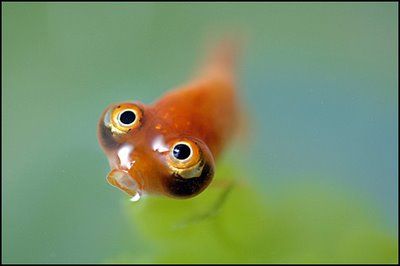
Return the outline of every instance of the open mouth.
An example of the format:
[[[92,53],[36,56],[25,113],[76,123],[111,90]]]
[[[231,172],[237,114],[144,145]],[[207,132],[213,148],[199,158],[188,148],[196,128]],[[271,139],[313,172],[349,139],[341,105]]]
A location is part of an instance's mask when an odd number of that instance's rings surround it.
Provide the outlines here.
[[[137,182],[127,171],[117,169],[113,169],[108,175],[107,177],[107,181],[113,186],[118,188],[130,196],[131,196],[131,201],[136,201],[140,199],[141,195],[141,191]]]

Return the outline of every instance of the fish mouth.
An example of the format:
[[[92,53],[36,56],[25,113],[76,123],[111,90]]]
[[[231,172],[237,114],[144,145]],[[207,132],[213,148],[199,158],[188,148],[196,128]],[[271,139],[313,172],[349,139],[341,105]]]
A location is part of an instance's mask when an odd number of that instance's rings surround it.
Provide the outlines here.
[[[139,199],[142,193],[142,191],[139,186],[139,184],[136,179],[131,176],[126,170],[114,169],[108,174],[107,179],[108,183],[115,187],[116,187],[124,192],[130,196],[132,201],[135,201]]]

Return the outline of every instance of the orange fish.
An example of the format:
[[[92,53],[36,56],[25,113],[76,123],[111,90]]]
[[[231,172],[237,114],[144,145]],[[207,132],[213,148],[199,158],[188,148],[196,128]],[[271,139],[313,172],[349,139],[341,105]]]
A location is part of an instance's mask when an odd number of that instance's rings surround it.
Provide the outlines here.
[[[214,50],[197,77],[186,85],[169,92],[152,104],[146,105],[137,101],[112,104],[106,108],[102,114],[98,124],[98,138],[100,145],[109,159],[111,170],[107,177],[109,183],[130,195],[132,201],[136,201],[144,194],[161,194],[176,198],[187,198],[195,196],[201,192],[210,184],[215,172],[215,161],[233,135],[238,122],[238,108],[234,78],[234,71],[235,47],[225,42]]]

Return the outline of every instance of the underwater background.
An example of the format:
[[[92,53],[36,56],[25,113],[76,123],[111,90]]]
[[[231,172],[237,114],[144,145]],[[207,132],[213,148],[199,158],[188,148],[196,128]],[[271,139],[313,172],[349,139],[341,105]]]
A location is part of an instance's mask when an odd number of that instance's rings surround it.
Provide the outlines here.
[[[70,263],[217,262],[314,263],[323,262],[394,263],[398,262],[398,17],[398,3],[213,3],[165,3],[2,3],[2,263]],[[239,87],[249,123],[247,138],[232,143],[217,164],[215,180],[235,182],[224,203],[216,214],[194,222],[182,222],[210,209],[225,190],[213,185],[192,200],[175,200],[162,197],[147,197],[133,204],[123,193],[107,184],[108,162],[97,142],[96,125],[102,111],[110,103],[129,100],[151,103],[167,91],[186,82],[196,68],[207,39],[222,36],[226,32],[242,34],[246,39],[238,71]]]

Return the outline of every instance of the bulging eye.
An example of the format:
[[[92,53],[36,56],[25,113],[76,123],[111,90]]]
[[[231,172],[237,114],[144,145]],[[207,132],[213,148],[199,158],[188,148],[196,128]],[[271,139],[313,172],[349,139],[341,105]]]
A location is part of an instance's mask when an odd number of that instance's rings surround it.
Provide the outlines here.
[[[130,126],[134,123],[136,119],[136,115],[134,111],[129,109],[124,111],[123,111],[119,114],[118,118],[118,122],[123,126]]]
[[[185,137],[178,140],[173,140],[167,144],[170,148],[169,152],[165,154],[167,157],[166,163],[170,171],[166,178],[163,181],[164,192],[168,195],[177,198],[187,198],[195,196],[205,189],[210,183],[214,174],[214,160],[210,151],[205,143],[198,139],[190,137]]]
[[[190,146],[188,144],[184,143],[180,143],[175,145],[172,151],[173,156],[178,160],[184,161],[190,158],[192,154],[192,150]]]
[[[195,165],[198,164],[201,158],[201,153],[196,143],[192,141],[186,139],[184,140],[178,141],[172,144],[169,155],[169,161],[172,166],[176,168],[182,169],[186,169]]]
[[[124,103],[126,104],[121,104],[116,107],[110,111],[111,113],[111,120],[109,126],[112,132],[120,134],[125,133],[131,130],[140,126],[142,116],[142,112],[140,108],[134,104],[130,103]]]
[[[199,176],[201,172],[204,163],[202,159],[201,151],[198,146],[195,142],[187,139],[181,140],[172,144],[170,150],[167,160],[168,165],[172,172],[181,176],[184,178],[191,178]]]

